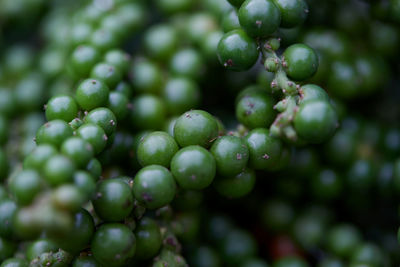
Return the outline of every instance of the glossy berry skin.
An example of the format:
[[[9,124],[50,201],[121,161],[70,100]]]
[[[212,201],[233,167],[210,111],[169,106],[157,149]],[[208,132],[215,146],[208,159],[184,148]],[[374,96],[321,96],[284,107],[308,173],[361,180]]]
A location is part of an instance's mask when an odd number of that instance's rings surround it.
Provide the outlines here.
[[[95,179],[89,172],[80,170],[75,172],[73,178],[74,185],[80,190],[81,190],[88,199],[90,199],[93,195],[96,189],[96,181]]]
[[[74,74],[78,77],[87,77],[89,74],[92,68],[100,59],[100,54],[98,50],[92,46],[82,45],[83,46],[78,46],[73,52],[71,58],[71,67]]]
[[[183,147],[191,145],[198,145],[203,147],[208,148],[217,137],[218,135],[218,126],[217,122],[213,116],[207,112],[200,110],[191,110],[181,115],[176,122],[174,128],[174,137],[177,142],[179,146]]]
[[[75,166],[73,162],[67,157],[62,155],[57,155],[47,160],[44,166],[43,173],[45,180],[52,186],[57,186],[62,184],[72,182],[73,174],[75,170]]]
[[[112,65],[107,63],[97,63],[93,68],[90,74],[90,77],[96,79],[100,80],[105,83],[108,88],[114,88],[122,78],[122,74],[119,69],[118,69]]]
[[[143,94],[133,100],[132,104],[131,117],[132,124],[138,129],[143,130],[154,130],[161,129],[165,119],[166,113],[166,109],[165,104],[161,98],[148,94]]]
[[[229,32],[224,35],[221,39],[218,44],[217,51],[218,58],[220,62],[226,69],[236,71],[244,71],[250,69],[256,62],[259,56],[256,42],[251,38],[241,29],[237,29]]]
[[[228,198],[239,198],[244,196],[250,193],[254,187],[256,179],[256,173],[251,169],[246,169],[238,174],[234,176],[228,177],[217,177],[213,184],[218,193]]]
[[[122,120],[127,116],[128,112],[128,107],[129,101],[127,96],[121,92],[115,91],[114,92],[110,92],[108,101],[107,108],[110,109],[115,116],[118,121]]]
[[[92,238],[95,232],[95,226],[94,221],[91,214],[85,209],[81,208],[78,212],[74,214],[73,222],[73,226],[71,230],[66,233],[60,234],[64,236],[55,239],[58,246],[64,250],[75,254],[79,252],[89,245]]]
[[[100,182],[97,186],[96,191],[92,200],[93,207],[97,215],[103,220],[107,222],[116,222],[120,221],[124,219],[129,215],[133,208],[134,199],[129,185],[118,179],[108,179]]]
[[[118,69],[121,74],[122,74],[126,73],[129,67],[130,61],[131,60],[130,55],[121,50],[115,49],[116,50],[111,50],[107,52],[104,56],[104,61]]]
[[[143,217],[139,222],[134,232],[136,237],[137,243],[136,249],[135,258],[140,260],[144,260],[153,258],[158,252],[161,247],[162,243],[162,238],[159,225],[158,226],[156,221],[148,217]]]
[[[99,80],[93,79],[87,79],[82,81],[78,87],[76,91],[76,100],[82,109],[87,110],[91,110],[97,107],[101,107],[106,105],[108,100],[109,94],[109,89],[106,84]]]
[[[66,140],[65,140],[61,146],[61,153],[68,157],[79,167],[85,167],[94,155],[94,153],[92,145],[87,141],[79,137],[71,137]]]
[[[173,137],[165,132],[157,131],[149,134],[144,137],[140,142],[137,151],[137,156],[139,163],[143,166],[154,165],[160,165],[168,168],[170,164],[172,158],[178,150],[178,146]]]
[[[225,14],[221,23],[222,24],[222,28],[225,33],[236,29],[240,29],[240,25],[238,15],[237,10],[233,8],[228,12]]]
[[[64,184],[62,185],[57,187],[52,193],[51,199],[53,204],[55,208],[62,210],[63,210],[74,213],[74,212],[78,211],[82,204],[84,204],[86,201],[85,197],[80,189],[74,185],[70,184]]]
[[[264,128],[258,128],[249,132],[245,139],[247,146],[249,150],[249,165],[256,170],[265,170],[274,169],[279,163],[281,156],[283,148],[283,144],[279,139],[271,137],[269,131]]]
[[[31,261],[35,258],[40,256],[42,253],[49,252],[56,252],[58,248],[57,248],[56,244],[48,239],[42,238],[43,239],[38,239],[33,242],[27,247],[26,252],[26,258],[30,261]]]
[[[331,100],[325,90],[317,85],[311,84],[302,85],[299,91],[300,97],[300,103],[303,103],[314,100],[319,100],[328,102]]]
[[[239,9],[238,13],[239,21],[241,26],[246,32],[249,36],[253,37],[266,37],[270,35],[275,32],[278,28],[280,24],[281,18],[280,10],[274,2],[273,0],[246,0]]]
[[[42,180],[37,171],[31,170],[24,170],[19,173],[11,178],[9,183],[9,187],[10,191],[18,204],[23,205],[27,205],[31,203],[37,194],[41,191],[42,187]]]
[[[24,170],[25,169],[33,169],[38,171],[42,169],[44,165],[45,162],[52,156],[57,154],[57,150],[54,146],[47,144],[43,144],[36,146],[36,147],[25,159],[23,163]]]
[[[78,107],[75,101],[72,97],[66,95],[62,95],[60,96],[56,96],[50,99],[47,104],[45,113],[46,115],[46,119],[49,121],[57,119],[63,120],[67,122],[71,121],[72,120],[77,116],[78,112]]]
[[[237,175],[245,169],[249,158],[249,151],[244,140],[241,138],[234,136],[222,136],[215,141],[210,149],[210,151],[215,159],[216,162],[217,172],[220,175],[228,177]]]
[[[104,131],[107,136],[111,136],[115,131],[117,126],[117,120],[114,114],[110,109],[102,107],[100,107],[90,111],[85,117],[84,120],[85,123],[92,123],[97,125],[101,127]]]
[[[185,189],[200,190],[205,188],[209,186],[212,182],[215,176],[216,172],[216,165],[215,160],[211,153],[204,148],[199,146],[188,146],[178,151],[172,159],[171,164],[171,171],[174,177],[181,188]]]
[[[294,27],[299,26],[305,21],[309,12],[308,7],[308,6],[305,0],[273,0],[275,3],[279,8],[281,15],[281,22],[280,26],[284,28],[290,28]]]
[[[65,140],[69,137],[72,136],[72,130],[66,122],[61,120],[53,120],[46,123],[38,129],[37,133],[36,134],[36,143],[40,145],[41,144],[47,144],[52,145],[55,147],[59,147],[63,142]]]
[[[236,105],[236,116],[240,123],[250,129],[259,128],[261,127],[268,128],[274,120],[276,116],[276,111],[274,110],[274,106],[275,102],[272,96],[265,93],[254,93],[254,94],[242,97]]]
[[[76,136],[80,137],[90,143],[93,148],[94,152],[95,155],[101,152],[105,147],[107,143],[108,138],[103,129],[99,126],[95,124],[89,123],[84,123],[76,132]]]
[[[200,90],[197,84],[191,79],[183,77],[179,77],[170,79],[165,85],[162,92],[163,98],[166,104],[169,114],[176,115],[180,115],[184,112],[197,107],[199,104],[201,97]]]
[[[310,47],[304,44],[293,44],[286,49],[283,54],[285,71],[289,77],[297,81],[302,81],[312,77],[316,72],[318,68],[319,63],[318,61],[318,57],[315,51]]]
[[[294,126],[298,136],[308,142],[313,143],[320,143],[326,140],[332,136],[336,129],[338,124],[338,118],[336,112],[330,103],[325,101],[316,100],[307,102],[301,105],[295,116],[294,121]]]
[[[151,165],[143,168],[136,174],[133,185],[132,189],[135,197],[142,205],[149,209],[156,209],[161,207],[171,202],[175,196],[176,186],[174,179],[171,173],[164,167],[157,165]]]
[[[116,223],[109,223],[103,225],[96,231],[91,243],[91,247],[93,254],[94,258],[100,263],[105,266],[115,267],[124,266],[130,258],[134,256],[136,248],[136,240],[135,236],[130,229],[126,226],[122,224]]]
[[[92,176],[93,176],[95,180],[97,180],[99,179],[101,174],[102,174],[102,167],[98,159],[94,158],[87,164],[86,169]]]

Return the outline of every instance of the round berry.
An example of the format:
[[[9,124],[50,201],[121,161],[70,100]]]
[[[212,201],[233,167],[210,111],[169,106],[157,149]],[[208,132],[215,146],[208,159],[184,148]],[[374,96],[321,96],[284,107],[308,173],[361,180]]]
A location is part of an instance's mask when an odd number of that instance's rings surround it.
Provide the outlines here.
[[[109,94],[109,98],[107,106],[112,112],[115,116],[118,121],[123,119],[127,116],[128,112],[128,105],[129,101],[125,94],[121,92],[115,91],[117,92],[112,92]]]
[[[176,52],[172,57],[169,64],[169,68],[172,73],[177,76],[181,76],[197,80],[204,72],[204,65],[203,58],[198,50],[187,48]]]
[[[199,145],[208,148],[217,137],[218,135],[218,125],[216,119],[212,115],[207,112],[200,110],[192,110],[185,113],[179,117],[175,124],[174,129],[174,137],[178,144],[182,147],[193,145]]]
[[[151,93],[155,94],[159,93],[163,83],[163,78],[161,69],[154,63],[146,59],[139,59],[134,62],[130,70],[130,76],[134,89],[138,93]]]
[[[90,74],[90,77],[96,79],[100,80],[105,83],[105,85],[109,88],[113,88],[121,81],[122,77],[122,73],[117,68],[110,64],[106,63],[97,63],[93,68]]]
[[[278,139],[270,136],[269,130],[262,128],[258,128],[249,132],[245,138],[247,146],[249,150],[249,163],[251,167],[257,170],[263,169],[266,170],[274,169],[280,162],[283,149],[283,143]]]
[[[147,94],[143,94],[133,100],[132,104],[131,117],[132,123],[137,129],[146,130],[156,130],[161,129],[165,120],[166,114],[166,108],[164,103],[162,99],[158,97],[151,95]]]
[[[153,58],[164,61],[171,57],[173,53],[178,45],[178,34],[177,30],[173,27],[167,24],[159,24],[161,25],[156,25],[150,28],[146,33],[144,37],[144,46],[148,55]]]
[[[271,125],[274,120],[276,116],[276,111],[274,110],[274,106],[275,102],[272,96],[266,93],[261,93],[261,92],[245,96],[240,99],[236,105],[236,116],[240,123],[250,129],[258,128],[262,127],[267,128]]]
[[[107,108],[102,107],[91,110],[85,117],[84,120],[85,123],[90,123],[95,124],[101,127],[104,131],[107,136],[111,136],[115,131],[117,126],[117,120],[115,116],[111,110]]]
[[[143,168],[136,174],[133,185],[132,189],[135,197],[141,204],[147,208],[152,209],[156,209],[168,204],[172,201],[175,195],[176,187],[175,181],[171,173],[164,167],[157,165],[151,165]]]
[[[43,173],[45,180],[52,186],[57,186],[66,183],[72,182],[75,169],[74,163],[68,158],[62,155],[55,155],[46,161],[44,166]]]
[[[53,120],[46,123],[38,129],[38,130],[36,134],[36,143],[40,145],[41,144],[47,144],[52,145],[56,147],[59,147],[64,141],[65,140],[73,134],[72,130],[66,122],[61,120]]]
[[[31,203],[36,196],[42,189],[42,180],[38,172],[33,170],[25,170],[20,172],[16,175],[11,178],[9,183],[9,187],[10,191],[18,204],[23,205],[27,205]]]
[[[92,201],[93,206],[96,213],[102,220],[109,222],[116,222],[120,221],[124,219],[129,215],[133,208],[133,203],[134,201],[130,186],[124,182],[118,179],[108,179],[100,182],[97,186],[96,191],[94,197]]]
[[[130,62],[130,55],[121,50],[115,49],[116,50],[111,50],[107,52],[104,56],[104,61],[109,64],[117,68],[121,74],[122,74],[126,73],[129,68]]]
[[[256,175],[254,171],[250,169],[245,169],[244,171],[238,174],[231,177],[217,177],[213,184],[218,193],[228,198],[237,198],[242,197],[248,194],[253,190],[255,183],[256,179]]]
[[[104,83],[99,80],[91,79],[87,79],[82,81],[78,87],[76,91],[76,99],[81,108],[85,110],[91,110],[97,107],[101,107],[106,105],[108,100],[109,93],[109,89]]]
[[[73,51],[71,59],[71,65],[73,73],[78,77],[87,77],[89,74],[94,65],[101,59],[100,54],[97,49],[91,46],[84,45],[80,45],[82,46],[79,46]]]
[[[148,217],[143,217],[139,222],[134,232],[137,240],[137,244],[135,258],[142,260],[150,259],[154,257],[158,252],[161,247],[162,243],[162,238],[159,225],[158,226],[156,221]]]
[[[294,126],[298,136],[308,142],[313,143],[320,143],[326,140],[333,135],[337,127],[338,123],[338,118],[336,112],[330,103],[325,101],[316,100],[312,101],[306,102],[300,106],[299,110],[296,113],[294,120]]]
[[[23,163],[24,170],[25,169],[33,169],[39,171],[42,169],[46,161],[51,157],[57,154],[57,150],[54,146],[47,144],[43,144],[36,146],[36,147],[25,159]]]
[[[173,137],[165,132],[157,131],[151,133],[147,135],[141,140],[137,149],[137,156],[139,163],[143,166],[154,165],[159,165],[169,168],[170,164],[172,158],[179,149]]]
[[[293,44],[286,49],[283,54],[284,61],[284,65],[287,75],[291,78],[295,80],[300,81],[305,80],[312,77],[316,72],[318,68],[319,63],[318,62],[318,57],[315,51],[310,47],[304,44]]]
[[[275,3],[279,8],[281,15],[281,24],[280,26],[284,28],[292,28],[298,26],[300,26],[306,19],[309,12],[307,2],[304,0],[274,0]]]
[[[317,85],[311,84],[307,84],[302,86],[301,87],[299,91],[300,97],[300,103],[304,103],[311,100],[318,100],[330,102],[330,99],[326,91]]]
[[[66,140],[65,140],[61,146],[61,153],[66,156],[70,158],[78,167],[85,167],[94,155],[94,152],[91,144],[85,140],[79,137],[71,137]]]
[[[179,150],[172,159],[171,164],[171,171],[179,186],[185,189],[201,190],[209,186],[212,182],[215,176],[216,172],[216,163],[214,158],[211,153],[204,148],[200,146],[188,146]]]
[[[217,51],[218,58],[220,62],[226,69],[236,71],[244,71],[250,69],[256,62],[259,56],[259,53],[257,49],[257,43],[251,38],[241,29],[236,29],[225,34],[221,39],[218,44]]]
[[[234,176],[245,170],[249,157],[249,151],[244,140],[241,138],[234,136],[222,136],[217,139],[212,146],[210,150],[215,159],[216,163],[217,171],[219,175],[230,177],[230,176]]]
[[[90,143],[94,151],[95,155],[101,152],[105,147],[107,143],[108,138],[103,129],[99,126],[95,124],[90,123],[86,123],[84,124],[78,128],[76,132],[77,136],[80,137],[89,143]]]
[[[14,234],[13,227],[14,217],[16,213],[18,208],[16,203],[13,201],[9,199],[5,199],[0,201],[0,236],[4,238],[12,238]]]
[[[277,30],[280,24],[281,20],[281,14],[279,9],[273,0],[245,0],[241,6],[238,11],[238,15],[240,24],[250,37],[267,37],[273,33]]]
[[[91,248],[94,258],[100,263],[105,266],[115,267],[124,266],[130,258],[134,256],[136,248],[136,240],[135,236],[131,230],[126,226],[122,224],[116,223],[107,223],[100,226],[95,233],[91,243]]]
[[[51,98],[48,102],[46,106],[46,110],[45,112],[46,118],[48,121],[58,119],[68,122],[72,120],[77,117],[78,111],[78,107],[75,101],[72,97],[66,95],[62,95],[60,96],[56,96]]]

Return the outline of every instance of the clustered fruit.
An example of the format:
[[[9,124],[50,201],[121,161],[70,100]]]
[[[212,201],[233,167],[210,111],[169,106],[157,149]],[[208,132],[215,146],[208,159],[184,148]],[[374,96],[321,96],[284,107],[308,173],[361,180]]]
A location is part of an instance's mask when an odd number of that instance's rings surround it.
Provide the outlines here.
[[[178,267],[183,266],[296,267],[319,266],[384,267],[399,264],[398,225],[398,195],[400,191],[400,136],[397,79],[400,38],[400,0],[381,1],[255,0],[90,0],[84,1],[0,0],[0,206],[0,267],[51,266],[56,267],[129,266]]]

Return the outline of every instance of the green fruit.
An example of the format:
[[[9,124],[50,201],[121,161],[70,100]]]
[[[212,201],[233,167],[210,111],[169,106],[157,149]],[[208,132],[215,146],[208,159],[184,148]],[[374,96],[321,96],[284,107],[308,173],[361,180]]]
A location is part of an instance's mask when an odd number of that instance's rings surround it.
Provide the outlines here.
[[[68,122],[72,120],[77,117],[78,111],[78,107],[75,101],[72,97],[65,95],[61,95],[63,96],[56,96],[50,99],[47,104],[46,107],[46,118],[48,121],[58,119]]]
[[[256,179],[256,175],[254,171],[250,169],[245,169],[244,171],[234,176],[230,177],[217,177],[214,182],[214,186],[218,193],[228,198],[237,198],[242,197],[248,194],[253,190],[255,183]]]
[[[158,226],[156,221],[148,217],[143,217],[139,222],[134,232],[136,237],[137,242],[135,258],[142,260],[150,259],[156,256],[161,247],[162,243],[162,238],[159,225]]]
[[[97,107],[101,107],[106,105],[108,100],[109,94],[109,89],[106,84],[99,80],[93,79],[87,79],[82,81],[78,87],[76,91],[76,100],[82,109],[87,110],[91,110]]]
[[[286,28],[292,28],[298,26],[300,26],[306,19],[309,12],[308,6],[306,1],[304,0],[274,0],[274,1],[279,8],[281,15],[281,27]]]
[[[315,51],[310,47],[306,45],[302,44],[293,44],[286,49],[283,54],[284,61],[284,65],[287,75],[291,78],[297,81],[302,81],[312,77],[316,72],[318,68],[319,63],[318,61],[318,57]]]

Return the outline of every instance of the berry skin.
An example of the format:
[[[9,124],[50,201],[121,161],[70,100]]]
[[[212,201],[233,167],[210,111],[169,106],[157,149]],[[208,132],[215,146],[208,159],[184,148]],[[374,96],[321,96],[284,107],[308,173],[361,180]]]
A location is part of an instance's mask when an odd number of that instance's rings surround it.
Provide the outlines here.
[[[93,149],[91,144],[85,140],[79,137],[70,137],[70,138],[64,141],[61,147],[61,151],[64,155],[69,157],[72,161],[73,160],[78,167],[83,167],[87,165],[87,164],[91,159],[94,155]]]
[[[198,145],[203,147],[208,148],[217,137],[218,135],[218,125],[216,119],[212,115],[207,112],[200,110],[192,110],[185,113],[179,117],[175,124],[174,129],[174,137],[178,144],[182,147],[193,145]]]
[[[93,68],[89,77],[103,81],[107,86],[109,88],[114,88],[122,78],[122,74],[119,69],[110,64],[106,63],[97,63]]]
[[[65,95],[61,95],[63,96],[56,96],[50,99],[47,104],[46,107],[46,118],[48,121],[58,119],[68,122],[72,120],[77,117],[78,111],[78,107],[75,101],[72,97]]]
[[[148,55],[155,59],[158,59],[162,61],[165,61],[169,59],[175,50],[178,45],[178,33],[175,28],[167,24],[162,24],[151,27],[146,33],[144,40],[144,46],[146,50]]]
[[[281,20],[281,14],[279,9],[273,0],[246,0],[239,9],[238,14],[240,24],[249,36],[254,37],[266,37],[270,35],[275,32],[278,28],[280,24]]]
[[[15,232],[14,233],[13,228],[12,226],[14,221],[14,217],[16,213],[18,208],[17,204],[13,201],[9,199],[5,199],[0,201],[0,236],[4,238],[12,238]]]
[[[249,157],[249,151],[244,140],[241,138],[234,136],[222,136],[217,139],[212,146],[210,150],[216,161],[217,171],[218,174],[227,177],[234,176],[245,170]]]
[[[132,104],[131,117],[132,124],[138,129],[143,130],[156,130],[161,129],[165,120],[166,114],[166,108],[164,103],[162,99],[158,97],[148,94],[143,94],[133,100]]]
[[[106,105],[108,100],[109,95],[109,91],[108,87],[104,83],[99,80],[93,79],[87,79],[82,81],[78,87],[76,91],[76,99],[81,108],[88,111],[93,109],[97,107],[101,107]]]
[[[92,123],[97,125],[101,127],[104,131],[107,136],[111,136],[115,131],[117,126],[117,120],[115,116],[111,110],[107,108],[102,107],[91,110],[85,117],[84,120],[85,123]]]
[[[242,197],[250,193],[254,187],[256,179],[256,175],[254,171],[250,169],[245,169],[244,171],[234,176],[230,177],[217,177],[213,184],[218,193],[228,198],[237,198]]]
[[[57,154],[57,150],[54,146],[47,144],[37,145],[36,147],[25,159],[23,163],[24,170],[25,169],[33,169],[38,171],[42,169],[44,165],[45,162],[52,156]]]
[[[90,143],[93,148],[94,153],[95,155],[101,152],[105,147],[107,143],[108,138],[103,129],[99,126],[95,124],[89,123],[85,123],[77,129],[76,134],[79,138],[80,137]]]
[[[136,238],[132,231],[126,226],[122,224],[116,223],[109,223],[107,224],[103,224],[95,233],[91,243],[91,249],[93,253],[94,258],[100,263],[105,266],[115,267],[124,266],[130,258],[134,256],[136,248]]]
[[[330,102],[330,99],[326,91],[317,85],[311,84],[307,84],[302,86],[301,87],[299,91],[300,95],[300,103],[304,103],[309,101],[318,100]]]
[[[55,147],[59,147],[63,142],[65,140],[73,134],[72,130],[66,122],[61,120],[53,120],[46,123],[38,129],[37,133],[36,134],[36,142],[38,145],[43,144],[47,144],[52,145]]]
[[[292,28],[298,26],[300,26],[306,19],[309,12],[308,7],[308,6],[305,0],[273,0],[275,3],[279,8],[281,15],[281,24],[280,26],[284,28]]]
[[[308,142],[313,143],[320,143],[326,140],[333,135],[337,127],[338,123],[338,118],[336,112],[332,106],[329,102],[318,100],[310,101],[300,105],[299,109],[296,114],[294,120],[294,126],[298,136]]]
[[[108,101],[107,108],[110,109],[117,119],[118,121],[122,120],[127,116],[128,112],[128,105],[129,101],[127,96],[123,93],[118,91],[113,91],[115,92],[110,92]]]
[[[134,200],[131,190],[128,184],[118,179],[108,179],[100,182],[97,187],[94,197],[92,201],[93,206],[96,213],[101,219],[107,222],[116,222],[120,221],[124,219],[129,215],[133,208],[133,204]]]
[[[297,81],[305,80],[312,77],[316,72],[318,68],[319,63],[318,62],[318,57],[315,51],[310,47],[304,44],[293,44],[287,48],[283,54],[284,60],[284,65],[287,75],[291,78]]]
[[[212,182],[215,176],[216,172],[216,165],[215,160],[211,153],[204,148],[199,146],[188,146],[178,151],[172,159],[171,164],[171,171],[174,177],[181,188],[185,189],[200,190],[205,188],[209,186]]]
[[[106,53],[104,57],[104,61],[109,64],[112,65],[118,69],[121,74],[126,73],[129,67],[130,62],[130,58],[129,54],[126,53],[121,50],[115,49],[116,50],[111,50]]]
[[[244,71],[250,69],[256,62],[259,56],[256,42],[251,38],[241,29],[236,29],[225,34],[221,39],[218,44],[217,51],[218,58],[220,62],[226,69],[236,71]]]
[[[42,180],[37,171],[31,170],[24,170],[19,173],[15,176],[12,177],[9,184],[9,188],[17,203],[21,205],[27,205],[31,203],[37,194],[41,191],[42,187]]]
[[[157,132],[153,132],[145,136],[140,142],[137,151],[137,157],[139,162],[142,166],[155,165],[159,165],[169,168],[170,164],[172,158],[179,149],[173,137],[164,132],[158,131]]]
[[[275,102],[272,96],[262,92],[259,93],[254,93],[250,95],[241,98],[236,105],[236,116],[240,123],[241,123],[248,128],[251,129],[262,127],[268,128],[276,117],[276,111],[274,110],[274,106]]]
[[[62,184],[71,182],[73,179],[73,175],[75,170],[75,166],[73,162],[67,157],[62,155],[57,155],[52,157],[45,163],[43,171],[44,177],[47,182],[52,186],[57,186]]]
[[[159,250],[162,244],[162,238],[159,227],[156,221],[148,217],[143,217],[139,222],[134,232],[137,240],[137,244],[135,258],[143,260],[150,259],[155,256]]]
[[[171,173],[164,167],[157,165],[151,165],[143,168],[137,173],[134,179],[132,190],[135,197],[144,207],[151,209],[156,209],[170,203],[174,198],[176,189],[176,185],[173,177]]]
[[[247,136],[245,137],[246,143],[249,149],[249,165],[256,170],[267,170],[276,168],[278,166],[281,159],[283,148],[282,142],[278,139],[270,136],[269,130],[262,128],[258,128],[249,132]]]
[[[72,54],[71,63],[71,67],[74,74],[78,77],[87,77],[89,74],[92,68],[100,59],[100,54],[98,50],[91,46],[83,45],[77,47]]]

